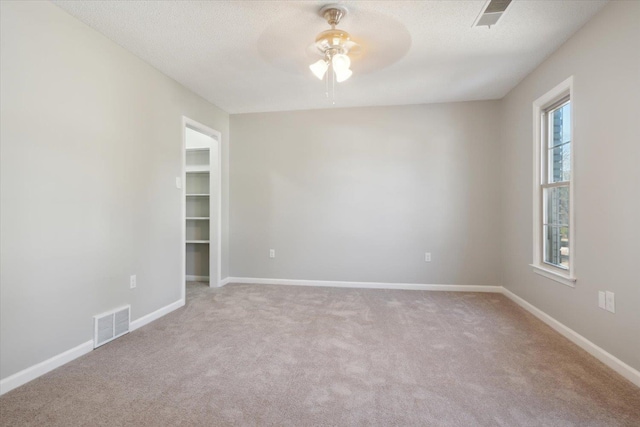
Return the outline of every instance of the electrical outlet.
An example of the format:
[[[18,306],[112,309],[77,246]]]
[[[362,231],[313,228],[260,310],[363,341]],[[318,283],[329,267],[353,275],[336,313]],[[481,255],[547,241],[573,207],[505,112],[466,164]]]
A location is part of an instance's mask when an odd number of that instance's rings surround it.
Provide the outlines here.
[[[181,179],[180,177],[176,177],[176,187],[177,189],[181,189],[182,185],[181,183]]]
[[[615,296],[614,292],[606,291],[606,310],[612,313],[615,313]]]
[[[269,252],[269,257],[271,258],[275,258],[275,251],[274,249],[270,249]]]
[[[130,288],[132,289],[136,288],[137,284],[137,280],[136,275],[131,275],[130,278]]]
[[[431,253],[427,252],[425,254],[425,262],[431,262]]]
[[[598,307],[602,309],[606,309],[606,301],[605,292],[603,291],[599,291],[598,294]]]

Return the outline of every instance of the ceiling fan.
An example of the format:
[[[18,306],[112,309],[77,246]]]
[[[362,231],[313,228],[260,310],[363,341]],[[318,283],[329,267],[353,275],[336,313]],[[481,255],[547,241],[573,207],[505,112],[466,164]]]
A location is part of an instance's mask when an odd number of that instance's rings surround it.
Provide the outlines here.
[[[263,31],[258,40],[258,51],[262,59],[274,67],[293,75],[307,78],[314,75],[326,83],[326,92],[331,92],[333,82],[341,86],[349,78],[355,75],[362,76],[378,72],[395,63],[407,54],[412,43],[411,36],[404,24],[396,18],[367,5],[374,2],[353,2],[348,11],[342,4],[329,4],[321,8],[310,2],[279,2],[280,6],[279,15]],[[341,29],[345,24],[349,26],[350,33]],[[333,62],[333,57],[338,54],[343,54],[347,58],[339,56]],[[325,31],[318,33],[318,23]],[[337,75],[335,70],[345,70]]]
[[[326,19],[331,28],[320,33],[316,37],[314,45],[318,53],[323,57],[309,66],[312,72],[318,79],[323,80],[328,71],[332,72],[337,82],[342,82],[348,79],[353,73],[351,69],[351,59],[349,56],[349,52],[357,48],[358,44],[352,41],[349,33],[336,27],[348,11],[344,6],[336,4],[329,4],[320,9],[319,14]]]

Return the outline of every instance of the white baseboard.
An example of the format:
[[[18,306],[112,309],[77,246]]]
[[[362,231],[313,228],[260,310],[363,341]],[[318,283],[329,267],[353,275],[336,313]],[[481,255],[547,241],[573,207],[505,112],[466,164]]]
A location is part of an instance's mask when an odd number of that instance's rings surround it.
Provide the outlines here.
[[[549,315],[507,289],[502,287],[502,293],[510,299],[525,309],[568,339],[580,347],[631,382],[640,388],[640,372],[617,358],[592,342]]]
[[[188,281],[209,281],[209,276],[203,276],[189,275],[185,275],[185,280]]]
[[[454,285],[432,284],[396,283],[374,282],[325,281],[319,280],[302,280],[280,279],[257,278],[237,277],[228,277],[225,284],[231,283],[244,284],[259,284],[282,285],[307,286],[330,287],[353,288],[380,289],[419,290],[442,291],[475,292],[485,292],[502,293],[502,287],[498,286],[472,285]]]
[[[4,379],[0,380],[0,395],[4,394],[45,374],[93,350],[93,339],[86,342],[37,364],[23,370]],[[131,332],[185,305],[184,300],[179,300],[131,322],[130,327]]]
[[[0,395],[4,394],[45,374],[71,361],[92,351],[93,349],[93,339],[86,342],[37,364],[16,373],[0,381]]]
[[[185,305],[185,300],[181,299],[157,310],[131,322],[130,325],[130,331],[133,331],[152,322],[165,315]]]
[[[221,280],[219,284],[219,287],[222,287],[230,283],[231,283],[231,277],[227,277],[227,278]]]

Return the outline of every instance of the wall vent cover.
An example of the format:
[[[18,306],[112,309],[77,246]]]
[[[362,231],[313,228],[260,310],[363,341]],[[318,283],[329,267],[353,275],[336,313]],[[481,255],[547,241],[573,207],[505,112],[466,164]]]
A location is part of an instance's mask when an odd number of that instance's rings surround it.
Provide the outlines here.
[[[489,0],[486,6],[475,21],[474,26],[486,26],[490,27],[496,24],[505,12],[512,0]]]
[[[130,328],[130,306],[126,306],[100,315],[94,316],[94,349],[109,342],[129,332]]]

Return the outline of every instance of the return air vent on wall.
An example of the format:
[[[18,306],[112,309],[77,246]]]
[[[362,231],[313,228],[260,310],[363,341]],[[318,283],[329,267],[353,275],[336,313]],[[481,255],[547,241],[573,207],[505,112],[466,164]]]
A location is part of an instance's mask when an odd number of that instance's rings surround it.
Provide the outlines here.
[[[113,340],[129,332],[130,328],[130,306],[126,306],[100,315],[94,316],[94,349]]]
[[[486,26],[490,27],[496,24],[505,12],[512,0],[490,0],[485,7],[476,20],[473,26]]]

